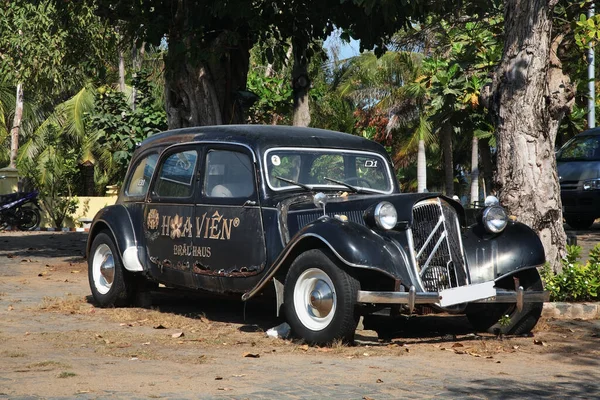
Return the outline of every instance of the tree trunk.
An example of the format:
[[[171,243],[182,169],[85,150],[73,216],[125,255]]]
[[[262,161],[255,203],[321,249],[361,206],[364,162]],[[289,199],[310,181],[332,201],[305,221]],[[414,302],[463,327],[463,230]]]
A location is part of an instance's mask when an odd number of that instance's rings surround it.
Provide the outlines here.
[[[247,77],[249,66],[251,40],[242,33],[225,31],[206,34],[202,41],[195,40],[195,36],[187,33],[187,18],[189,11],[185,1],[179,0],[168,37],[169,50],[165,57],[165,96],[168,125],[170,129],[204,125],[240,124],[245,122],[243,106],[239,100],[238,92],[246,89]]]
[[[305,49],[299,45],[293,44],[294,64],[292,74],[294,106],[293,115],[293,126],[309,126],[311,119],[309,105],[309,97],[310,81],[308,75],[308,60],[305,54]]]
[[[453,162],[452,133],[453,130],[451,125],[445,122],[441,129],[443,157],[444,157],[445,193],[447,196],[452,197],[454,193],[454,166]]]
[[[16,163],[19,145],[19,136],[23,113],[23,100],[24,102],[23,86],[21,82],[17,83],[16,95],[15,112],[14,116],[13,123],[11,130],[11,140],[10,161],[9,168],[16,168]]]
[[[545,248],[546,258],[557,271],[560,267],[560,259],[565,253],[566,236],[563,228],[560,193],[554,151],[555,140],[560,121],[573,103],[573,86],[563,72],[555,51],[563,37],[557,37],[551,45],[552,23],[552,9],[557,0],[506,0],[505,5],[505,42],[502,59],[495,76],[492,91],[494,97],[493,110],[497,119],[497,144],[498,150],[496,183],[501,203],[522,222],[532,227],[539,235]]]
[[[426,165],[426,161],[425,144],[423,139],[420,139],[418,143],[417,166],[417,191],[420,193],[425,192],[427,185]]]
[[[123,50],[119,49],[119,88],[120,92],[124,93],[125,91],[125,67],[124,54]]]
[[[145,51],[145,43],[144,41],[138,51],[135,41],[132,47],[132,54],[133,76],[134,78],[137,77],[137,73],[141,70],[143,62]],[[137,87],[133,84],[132,91],[131,100],[131,104],[132,110],[136,110],[137,91]]]
[[[491,152],[489,144],[489,139],[482,139],[478,141],[483,174],[484,184],[484,195],[490,195],[492,191],[493,173],[493,165]]]
[[[479,169],[478,142],[478,138],[473,135],[472,143],[471,166],[471,181],[470,196],[470,200],[472,204],[479,201]]]

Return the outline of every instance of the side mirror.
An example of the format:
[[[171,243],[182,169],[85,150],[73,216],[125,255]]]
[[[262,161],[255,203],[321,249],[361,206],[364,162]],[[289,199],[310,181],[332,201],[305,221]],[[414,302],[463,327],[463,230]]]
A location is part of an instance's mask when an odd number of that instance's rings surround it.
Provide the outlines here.
[[[327,195],[321,192],[320,192],[316,194],[315,194],[313,199],[313,203],[318,207],[323,209],[323,215],[325,216],[326,214],[325,207],[327,203]]]

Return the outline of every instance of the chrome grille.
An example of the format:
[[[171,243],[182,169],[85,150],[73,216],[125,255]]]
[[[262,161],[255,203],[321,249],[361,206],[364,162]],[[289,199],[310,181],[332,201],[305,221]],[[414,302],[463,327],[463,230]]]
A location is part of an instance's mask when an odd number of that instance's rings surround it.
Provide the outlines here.
[[[414,252],[418,271],[424,290],[434,292],[467,284],[468,280],[458,220],[454,208],[440,198],[421,201],[413,207],[413,224],[411,228],[413,238]]]
[[[304,214],[299,214],[297,217],[298,229],[301,229],[305,226],[323,216],[323,212],[312,212]],[[336,215],[345,215],[349,221],[363,225],[366,225],[363,218],[363,211],[348,211],[350,212],[332,213],[327,213],[328,216],[333,218]]]

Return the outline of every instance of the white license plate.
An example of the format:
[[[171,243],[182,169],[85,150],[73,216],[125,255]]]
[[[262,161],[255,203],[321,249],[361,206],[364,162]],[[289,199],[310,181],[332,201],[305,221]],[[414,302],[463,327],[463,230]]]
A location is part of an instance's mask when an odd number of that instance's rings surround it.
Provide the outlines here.
[[[439,292],[440,297],[439,306],[445,307],[487,298],[492,297],[496,295],[496,290],[494,287],[495,281],[489,281],[487,282],[443,290]]]

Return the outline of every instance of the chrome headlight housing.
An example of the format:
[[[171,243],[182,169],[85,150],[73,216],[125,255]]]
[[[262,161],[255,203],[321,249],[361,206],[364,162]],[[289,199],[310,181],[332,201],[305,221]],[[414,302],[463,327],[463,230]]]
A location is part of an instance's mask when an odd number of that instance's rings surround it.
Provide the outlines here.
[[[380,203],[375,207],[374,214],[374,219],[378,227],[385,230],[391,230],[396,226],[397,222],[397,212],[395,208],[391,203],[385,201]]]
[[[365,212],[364,219],[368,226],[385,230],[391,230],[396,226],[398,217],[395,207],[389,202],[384,201],[368,208]]]
[[[506,228],[508,221],[508,217],[505,210],[499,206],[492,206],[487,208],[483,211],[482,218],[482,222],[486,230],[490,233],[496,234],[502,232]]]

